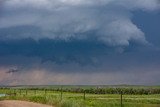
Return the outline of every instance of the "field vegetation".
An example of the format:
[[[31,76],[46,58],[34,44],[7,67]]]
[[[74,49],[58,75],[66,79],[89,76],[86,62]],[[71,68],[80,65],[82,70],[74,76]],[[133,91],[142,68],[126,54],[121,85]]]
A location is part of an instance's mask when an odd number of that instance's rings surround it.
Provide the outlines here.
[[[14,87],[4,87],[0,88],[0,93],[6,94],[8,96],[4,97],[1,97],[0,100],[8,99],[17,100],[24,100],[41,103],[50,105],[54,105],[56,107],[160,107],[160,87],[156,87],[134,86],[18,86]]]

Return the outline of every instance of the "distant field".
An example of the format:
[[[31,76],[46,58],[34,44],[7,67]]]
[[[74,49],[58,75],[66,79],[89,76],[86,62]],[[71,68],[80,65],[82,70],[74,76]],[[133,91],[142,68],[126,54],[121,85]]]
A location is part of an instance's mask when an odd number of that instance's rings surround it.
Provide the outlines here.
[[[10,95],[5,97],[0,98],[1,100],[6,99],[21,100],[25,100],[29,101],[42,103],[44,104],[53,105],[57,107],[122,107],[160,107],[160,92],[159,94],[160,87],[158,86],[153,86],[149,87],[145,86],[18,86],[14,87],[0,88],[0,93]],[[128,92],[127,94],[125,93]],[[128,93],[130,92],[131,94]],[[157,93],[155,94],[152,93]]]

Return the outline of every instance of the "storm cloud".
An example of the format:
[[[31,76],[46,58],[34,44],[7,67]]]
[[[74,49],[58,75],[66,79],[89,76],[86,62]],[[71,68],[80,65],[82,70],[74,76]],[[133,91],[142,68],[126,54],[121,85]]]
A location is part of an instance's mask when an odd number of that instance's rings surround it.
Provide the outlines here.
[[[137,0],[133,1],[129,0],[102,0],[98,1],[94,0],[86,0],[88,1],[80,0],[49,0],[8,0],[3,2],[4,7],[4,11],[0,19],[0,28],[14,28],[18,26],[22,27],[27,26],[33,27],[37,27],[41,31],[40,35],[35,32],[24,32],[17,36],[12,34],[5,35],[1,35],[3,39],[8,38],[17,39],[30,37],[35,39],[48,38],[54,39],[59,38],[59,39],[68,40],[69,38],[86,39],[87,37],[92,38],[92,36],[96,36],[97,40],[109,45],[129,45],[129,41],[135,41],[144,44],[148,43],[145,38],[144,33],[131,21],[132,15],[132,11],[140,10],[145,11],[151,11],[158,10],[160,6],[159,0]],[[94,35],[88,35],[88,32],[94,32]],[[18,28],[14,30],[17,32],[20,30]]]
[[[159,20],[160,0],[0,0],[0,84],[11,84],[9,85],[18,84],[124,84],[158,84],[160,80],[156,77],[159,75],[160,52],[159,35]],[[18,72],[6,73],[8,71],[13,68],[17,68]],[[142,15],[143,14],[152,18],[149,18]],[[152,22],[157,24],[156,26]],[[146,78],[139,79],[143,77]]]

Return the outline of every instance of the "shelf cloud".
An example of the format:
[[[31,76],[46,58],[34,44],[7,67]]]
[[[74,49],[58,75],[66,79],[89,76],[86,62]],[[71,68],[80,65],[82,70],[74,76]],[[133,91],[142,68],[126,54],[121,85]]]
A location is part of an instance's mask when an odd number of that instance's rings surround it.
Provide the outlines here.
[[[1,35],[1,38],[21,39],[22,38],[32,38],[37,39],[46,38],[68,40],[71,38],[82,39],[91,38],[95,36],[99,42],[100,41],[108,45],[116,45],[125,46],[129,45],[129,41],[135,41],[139,43],[146,44],[148,43],[143,32],[132,22],[132,11],[140,10],[145,11],[152,11],[160,9],[160,4],[158,0],[133,0],[135,1],[129,0],[98,0],[100,1],[94,0],[6,0],[0,4],[3,5],[3,10],[1,13],[0,24],[0,28],[5,29],[12,28],[20,26],[21,27],[28,26],[32,27],[36,27],[42,32],[39,34],[35,34],[26,30],[24,34],[19,32],[18,28],[14,31],[21,34],[19,36],[11,34],[5,35]],[[93,35],[88,32],[94,32],[94,35]]]

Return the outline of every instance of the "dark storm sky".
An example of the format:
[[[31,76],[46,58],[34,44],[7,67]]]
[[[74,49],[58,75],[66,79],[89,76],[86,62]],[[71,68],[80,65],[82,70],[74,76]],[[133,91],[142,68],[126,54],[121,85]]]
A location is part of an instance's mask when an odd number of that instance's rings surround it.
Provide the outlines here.
[[[160,72],[160,28],[160,0],[98,0],[42,0],[0,0],[0,84],[14,85],[17,84],[131,84],[154,85],[159,85],[160,79],[159,80]],[[12,69],[18,69],[18,72],[12,72],[8,73],[6,72]]]

